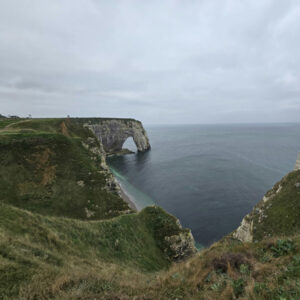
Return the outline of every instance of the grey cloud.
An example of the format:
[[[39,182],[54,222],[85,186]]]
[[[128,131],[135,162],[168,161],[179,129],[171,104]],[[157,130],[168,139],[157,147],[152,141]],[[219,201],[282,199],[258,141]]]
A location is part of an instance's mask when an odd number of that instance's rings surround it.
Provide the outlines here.
[[[214,0],[196,0],[186,1],[172,0],[160,1],[118,0],[114,1],[94,0],[12,0],[0,2],[0,113],[41,116],[96,116],[134,117],[149,123],[202,123],[245,122],[276,122],[299,121],[300,105],[300,4],[298,0],[277,1],[273,0],[220,1]]]

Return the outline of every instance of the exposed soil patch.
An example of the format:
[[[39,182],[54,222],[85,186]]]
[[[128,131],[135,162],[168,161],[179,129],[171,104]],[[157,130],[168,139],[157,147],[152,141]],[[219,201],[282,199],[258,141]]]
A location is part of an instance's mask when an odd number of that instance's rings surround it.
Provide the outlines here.
[[[70,136],[66,125],[64,121],[60,124],[60,129],[62,134],[65,136]]]
[[[55,165],[51,165],[50,157],[52,153],[49,148],[47,148],[39,152],[37,152],[32,155],[33,159],[30,162],[34,164],[37,172],[41,177],[41,184],[44,186],[51,184],[54,181],[56,172],[56,167]],[[42,172],[42,174],[39,173]]]

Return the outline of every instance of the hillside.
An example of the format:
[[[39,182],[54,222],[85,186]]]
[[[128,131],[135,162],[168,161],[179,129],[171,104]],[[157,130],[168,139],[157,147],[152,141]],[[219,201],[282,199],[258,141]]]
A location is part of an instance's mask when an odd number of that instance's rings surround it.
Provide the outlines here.
[[[176,264],[167,270],[171,263],[160,249],[165,239],[156,239],[160,235],[149,229],[155,224],[159,224],[159,220],[169,220],[170,227],[166,231],[174,229],[175,222],[159,209],[153,208],[146,209],[139,214],[124,215],[111,220],[97,221],[82,221],[65,218],[40,216],[2,203],[0,211],[0,294],[2,299],[209,299],[298,299],[300,295],[300,236],[295,236],[269,239],[258,243],[244,243],[228,237],[201,252],[186,262]],[[152,217],[153,211],[157,218]],[[149,224],[149,217],[153,221]]]
[[[132,211],[119,195],[119,190],[105,162],[105,150],[96,135],[84,125],[88,122],[98,124],[114,121],[113,119],[8,119],[0,119],[0,299],[176,299],[300,299],[300,171],[291,172],[275,185],[246,217],[238,229],[210,247],[196,254],[190,231],[181,227],[177,219],[156,206],[146,208],[138,213]],[[117,123],[131,124],[137,121],[130,119],[119,119]]]
[[[110,218],[121,214],[130,212],[128,205],[115,193],[109,192],[114,186],[113,179],[103,160],[104,155],[98,142],[93,133],[83,127],[79,122],[61,119],[36,120],[27,120],[15,121],[7,125],[8,121],[0,121],[0,127],[4,129],[0,130],[0,188],[2,192],[0,198],[2,202],[43,214],[50,215],[72,217],[82,219],[101,219]],[[3,122],[6,127],[3,128]]]
[[[0,294],[3,299],[17,297],[17,294],[28,293],[25,298],[34,299],[34,293],[45,293],[45,297],[39,294],[38,298],[48,299],[52,293],[47,290],[47,285],[51,289],[51,284],[55,284],[61,276],[70,276],[69,283],[60,283],[68,285],[77,284],[72,276],[79,277],[91,276],[90,273],[98,273],[109,277],[114,275],[109,272],[140,273],[159,270],[168,267],[173,253],[164,240],[164,236],[178,234],[181,230],[176,223],[176,219],[158,208],[153,207],[147,208],[138,214],[130,214],[104,221],[91,221],[87,222],[68,218],[48,217],[36,214],[1,203],[0,208]],[[34,287],[37,280],[39,284],[38,287]],[[152,224],[160,224],[159,228]],[[38,288],[37,292],[30,289]]]

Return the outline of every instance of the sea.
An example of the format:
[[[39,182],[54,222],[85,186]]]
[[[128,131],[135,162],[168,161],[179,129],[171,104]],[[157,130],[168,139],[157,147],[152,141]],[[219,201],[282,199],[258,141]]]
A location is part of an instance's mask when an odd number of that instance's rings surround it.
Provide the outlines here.
[[[178,218],[183,226],[191,229],[198,246],[208,246],[218,240],[238,227],[242,219],[274,184],[293,169],[300,149],[300,124],[253,124],[231,125],[145,125],[150,140],[151,150],[145,153],[137,153],[121,156],[108,157],[108,163],[112,171],[124,190],[134,202],[139,210],[150,205],[157,205]],[[137,151],[131,137],[125,142],[124,147]]]

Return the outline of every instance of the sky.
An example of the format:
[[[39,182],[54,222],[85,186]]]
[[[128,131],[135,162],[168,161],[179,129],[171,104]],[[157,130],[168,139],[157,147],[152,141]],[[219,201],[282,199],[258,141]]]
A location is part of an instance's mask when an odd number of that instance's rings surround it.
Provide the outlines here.
[[[0,114],[26,116],[30,114],[34,117],[64,117],[68,115],[75,117],[126,117],[138,119],[148,124],[159,124],[285,122],[300,122],[300,0],[294,0],[149,0],[0,0]]]

